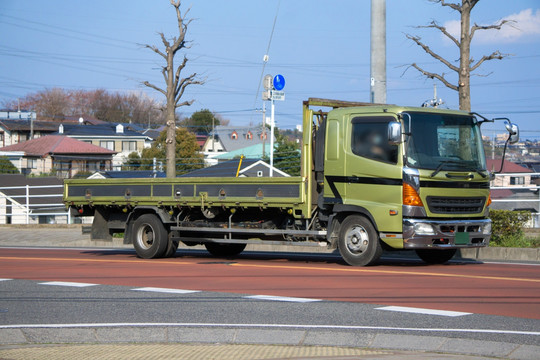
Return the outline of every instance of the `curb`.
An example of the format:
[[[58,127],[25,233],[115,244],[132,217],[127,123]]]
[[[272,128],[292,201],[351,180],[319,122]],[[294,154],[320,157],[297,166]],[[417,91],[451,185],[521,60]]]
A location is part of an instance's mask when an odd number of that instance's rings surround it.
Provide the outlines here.
[[[402,335],[380,332],[358,332],[318,329],[264,329],[238,326],[234,327],[196,327],[172,325],[109,327],[103,325],[67,327],[17,327],[0,329],[0,345],[15,345],[20,346],[44,344],[93,344],[150,343],[170,344],[174,343],[227,344],[262,344],[304,346],[323,346],[365,348],[371,350],[395,350],[432,352],[452,354],[497,357],[508,359],[532,360],[537,359],[540,352],[540,346],[456,338],[447,338],[435,336]]]

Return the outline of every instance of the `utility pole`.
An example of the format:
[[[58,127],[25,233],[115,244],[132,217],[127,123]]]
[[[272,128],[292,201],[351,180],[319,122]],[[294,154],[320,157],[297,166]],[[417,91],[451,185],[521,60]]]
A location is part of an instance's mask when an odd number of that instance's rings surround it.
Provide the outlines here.
[[[387,100],[386,97],[386,0],[371,0],[371,67],[370,90],[370,102],[375,103],[380,103],[385,104]]]
[[[266,111],[265,102],[263,101],[262,115],[263,119],[262,124],[262,154],[261,158],[264,158],[265,154],[265,150],[266,134]]]

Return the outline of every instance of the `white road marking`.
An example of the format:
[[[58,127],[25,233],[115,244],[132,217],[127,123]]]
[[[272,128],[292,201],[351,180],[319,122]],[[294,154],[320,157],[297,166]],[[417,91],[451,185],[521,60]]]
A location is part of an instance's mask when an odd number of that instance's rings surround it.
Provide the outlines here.
[[[9,281],[14,279],[1,278],[3,279],[0,279],[0,281]]]
[[[133,291],[145,291],[149,292],[168,293],[183,294],[196,293],[201,291],[193,290],[174,289],[166,288],[146,287],[142,287],[144,288],[140,288],[130,289]]]
[[[41,285],[63,286],[70,287],[85,287],[96,286],[97,284],[86,283],[72,282],[65,282],[57,281],[54,281],[50,282],[38,283]]]
[[[270,296],[266,295],[253,295],[251,296],[246,296],[243,298],[249,299],[264,300],[275,301],[294,302],[305,303],[322,301],[318,299],[303,298],[295,297]]]
[[[249,324],[205,323],[85,323],[83,324],[29,324],[7,325],[0,325],[0,329],[40,328],[93,328],[124,327],[197,327],[208,328],[212,327],[223,328],[269,328],[286,329],[290,328],[303,329],[319,329],[342,330],[387,330],[405,332],[412,332],[473,333],[500,334],[528,335],[533,336],[540,336],[540,331],[527,331],[496,329],[477,329],[433,328],[418,328],[396,327],[361,326],[331,325],[318,325],[296,324]]]
[[[471,315],[472,313],[452,311],[438,310],[433,309],[417,308],[412,307],[390,306],[385,307],[375,308],[377,310],[382,310],[398,312],[402,312],[419,314],[434,315],[452,317],[457,317],[467,315]]]

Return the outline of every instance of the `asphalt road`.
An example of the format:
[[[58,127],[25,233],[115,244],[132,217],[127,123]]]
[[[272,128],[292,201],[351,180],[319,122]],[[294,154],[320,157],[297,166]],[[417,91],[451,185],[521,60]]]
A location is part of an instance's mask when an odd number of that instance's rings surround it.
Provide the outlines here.
[[[0,325],[72,324],[115,324],[122,327],[131,324],[173,324],[200,327],[252,327],[272,329],[295,329],[310,328],[329,331],[336,330],[353,334],[360,332],[443,337],[519,344],[538,345],[540,337],[540,265],[488,264],[459,262],[438,266],[425,266],[420,261],[387,259],[375,267],[355,268],[343,265],[336,257],[325,255],[247,253],[235,259],[214,259],[202,251],[179,251],[175,259],[139,260],[131,250],[94,250],[0,248],[0,278],[9,280],[0,281]]]

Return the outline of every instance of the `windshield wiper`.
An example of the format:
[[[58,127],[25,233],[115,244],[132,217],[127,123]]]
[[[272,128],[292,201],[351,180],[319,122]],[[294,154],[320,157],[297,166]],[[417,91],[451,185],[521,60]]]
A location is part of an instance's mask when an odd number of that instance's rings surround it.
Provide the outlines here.
[[[441,171],[443,166],[446,165],[462,165],[463,163],[458,161],[450,160],[443,160],[445,161],[441,161],[441,162],[437,167],[434,172],[430,175],[430,177],[434,177],[435,176]]]

